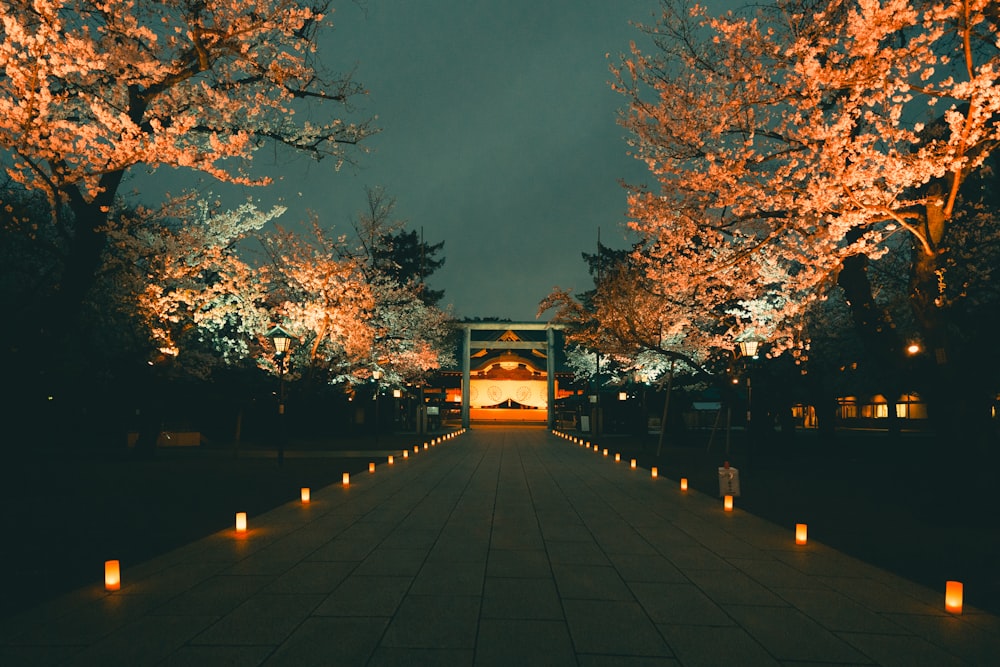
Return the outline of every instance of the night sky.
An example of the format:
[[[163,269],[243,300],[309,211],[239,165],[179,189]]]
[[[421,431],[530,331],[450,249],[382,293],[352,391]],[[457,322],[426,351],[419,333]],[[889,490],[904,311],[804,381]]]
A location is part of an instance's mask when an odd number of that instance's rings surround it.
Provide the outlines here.
[[[512,0],[485,2],[478,0],[367,0],[335,3],[334,29],[321,33],[320,58],[337,71],[356,67],[356,78],[370,91],[360,110],[375,115],[382,132],[368,143],[371,152],[334,174],[330,161],[284,160],[275,163],[269,149],[260,151],[255,163],[279,179],[272,188],[232,192],[215,184],[205,184],[237,205],[249,195],[266,207],[279,202],[291,207],[279,224],[288,226],[315,210],[324,225],[342,233],[350,232],[350,220],[365,208],[365,186],[381,186],[397,201],[396,214],[430,243],[444,241],[445,266],[430,278],[431,287],[445,290],[444,303],[453,304],[455,317],[495,317],[534,321],[538,303],[556,285],[579,292],[592,286],[580,253],[595,251],[599,227],[602,242],[617,248],[628,245],[625,192],[618,180],[644,181],[644,166],[627,155],[626,132],[615,123],[625,99],[610,90],[609,63],[643,37],[629,21],[652,22],[657,0]],[[172,178],[157,176],[160,185]]]

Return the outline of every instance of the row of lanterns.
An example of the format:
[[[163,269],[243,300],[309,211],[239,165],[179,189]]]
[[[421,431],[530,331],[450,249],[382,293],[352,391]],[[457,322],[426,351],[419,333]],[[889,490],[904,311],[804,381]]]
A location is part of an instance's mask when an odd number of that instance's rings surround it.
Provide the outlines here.
[[[106,591],[118,591],[121,587],[121,571],[120,560],[105,560],[104,582]],[[426,450],[464,433],[468,429],[461,429],[422,443],[422,449]],[[245,536],[248,531],[247,512],[237,512],[235,516],[235,534],[240,537]],[[300,503],[307,506],[311,501],[311,487],[300,487]],[[342,476],[342,487],[350,487],[350,473],[344,472]],[[369,462],[368,471],[371,475],[376,471],[376,462]],[[411,450],[406,449],[401,451],[402,459],[409,459]],[[386,463],[391,466],[395,464],[395,455],[388,455]],[[415,445],[412,450],[414,455],[421,451],[421,445]]]
[[[945,593],[945,608],[948,613],[961,614],[963,607],[963,583],[956,581],[947,581]],[[610,451],[606,448],[602,449],[597,445],[578,437],[553,429],[552,434],[595,452],[603,452],[603,457],[608,457]],[[808,528],[806,523],[797,523],[795,527],[795,545],[806,545],[808,541]],[[723,511],[732,512],[734,508],[734,497],[726,494],[723,498]],[[688,488],[688,481],[687,477],[682,477],[679,482],[681,491],[687,492]],[[651,477],[655,479],[659,476],[658,467],[654,466],[650,470]],[[630,469],[637,469],[637,460],[633,458],[630,461]],[[614,453],[614,461],[617,463],[621,462],[621,453]]]

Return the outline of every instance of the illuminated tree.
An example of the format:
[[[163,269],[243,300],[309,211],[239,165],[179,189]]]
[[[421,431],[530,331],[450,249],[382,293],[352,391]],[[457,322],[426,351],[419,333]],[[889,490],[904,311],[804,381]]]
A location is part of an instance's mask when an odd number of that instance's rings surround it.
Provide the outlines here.
[[[792,344],[801,314],[839,280],[856,310],[873,307],[865,297],[864,260],[899,251],[913,251],[912,299],[920,320],[929,331],[937,327],[935,309],[949,276],[940,262],[964,181],[980,167],[1000,140],[996,116],[1000,108],[997,4],[986,0],[930,2],[831,0],[783,0],[748,16],[730,13],[716,18],[679,0],[664,0],[662,19],[648,30],[659,50],[647,55],[636,48],[617,71],[619,88],[631,103],[621,122],[632,132],[635,155],[649,166],[656,188],[634,188],[628,200],[635,227],[646,240],[643,251],[651,279],[685,285],[696,282],[708,307],[732,302],[729,338],[755,328],[783,347]],[[871,333],[888,327],[879,313],[857,315]]]
[[[319,68],[315,36],[327,20],[328,2],[313,4],[288,0],[127,0],[100,3],[66,0],[11,0],[0,5],[0,152],[8,175],[27,188],[47,195],[54,224],[67,240],[67,260],[60,281],[58,312],[71,320],[93,282],[107,238],[107,223],[125,174],[134,167],[191,169],[231,183],[264,184],[268,179],[252,177],[247,169],[255,149],[266,141],[320,158],[330,156],[336,167],[350,155],[343,148],[361,141],[374,131],[366,120],[355,124],[346,119],[351,100],[363,92],[349,77],[329,77]]]
[[[736,338],[751,331],[770,339],[774,352],[806,345],[801,329],[807,311],[839,285],[872,358],[895,367],[902,351],[895,324],[875,300],[867,273],[869,262],[893,253],[906,259],[910,268],[909,299],[921,337],[942,362],[960,355],[962,344],[948,323],[947,300],[964,292],[955,264],[956,220],[961,209],[980,197],[967,187],[1000,142],[1000,46],[997,41],[1000,7],[990,0],[905,1],[901,0],[789,0],[716,17],[681,0],[664,0],[661,20],[644,29],[657,47],[647,53],[636,46],[615,70],[618,88],[631,102],[621,121],[631,133],[635,156],[647,164],[655,186],[631,188],[629,210],[644,241],[641,253],[648,275],[666,293],[697,289],[701,311],[724,312],[714,344],[729,349]],[[997,238],[995,216],[982,219],[982,234]]]
[[[383,187],[367,187],[366,209],[357,214],[352,222],[355,247],[346,249],[345,254],[357,262],[372,290],[374,302],[370,323],[374,330],[370,362],[371,369],[378,368],[387,373],[386,380],[390,383],[420,382],[429,372],[451,362],[448,339],[450,314],[434,306],[444,293],[427,289],[424,279],[445,262],[432,257],[444,244],[427,245],[412,232],[405,231],[405,221],[395,216],[396,199],[388,195]]]
[[[706,338],[696,324],[704,324],[705,317],[694,323],[688,318],[696,310],[682,300],[687,296],[679,292],[664,294],[645,275],[632,252],[611,249],[601,244],[596,255],[583,254],[596,288],[575,296],[561,288],[554,289],[539,305],[539,314],[554,308],[552,321],[566,325],[564,333],[567,342],[579,348],[579,353],[574,355],[578,372],[588,376],[626,371],[639,371],[652,380],[666,375],[673,362],[681,362],[678,368],[690,373],[699,373],[706,360]],[[597,357],[603,358],[598,372]]]

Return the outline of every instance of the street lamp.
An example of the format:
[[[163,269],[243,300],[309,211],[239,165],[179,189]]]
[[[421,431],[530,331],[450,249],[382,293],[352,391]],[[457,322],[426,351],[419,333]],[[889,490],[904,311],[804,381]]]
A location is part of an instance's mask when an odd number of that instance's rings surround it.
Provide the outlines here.
[[[375,442],[376,448],[379,440],[379,382],[382,376],[382,371],[378,369],[372,370],[372,377],[375,382],[375,394],[374,398],[375,402],[374,428]]]
[[[283,464],[284,454],[284,413],[285,391],[283,378],[287,367],[287,355],[290,349],[292,338],[290,334],[279,326],[275,326],[264,335],[273,342],[275,350],[275,359],[279,372],[278,412],[279,416],[278,459],[279,466]]]
[[[760,338],[752,334],[738,341],[738,349],[743,358],[747,360],[747,400],[746,423],[748,450],[752,449],[753,441],[752,398],[752,380],[753,360],[758,359],[758,355],[761,342]]]

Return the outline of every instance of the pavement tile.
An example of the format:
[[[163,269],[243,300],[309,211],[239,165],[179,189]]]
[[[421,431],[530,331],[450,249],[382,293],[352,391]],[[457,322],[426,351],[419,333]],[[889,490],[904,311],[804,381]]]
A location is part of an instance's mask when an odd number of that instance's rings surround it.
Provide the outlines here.
[[[500,577],[529,577],[552,578],[552,572],[546,551],[539,549],[525,550],[490,549],[487,564],[487,576]]]
[[[771,588],[792,588],[817,589],[828,590],[824,584],[779,560],[769,556],[761,558],[726,558],[728,562],[764,586]]]
[[[637,599],[651,619],[658,624],[717,626],[734,625],[733,621],[722,608],[695,586],[689,583],[633,582],[628,585]]]
[[[783,589],[775,587],[771,589],[793,606],[828,629],[835,631],[875,633],[880,634],[906,634],[905,627],[894,622],[886,615],[879,614],[835,591],[816,589]]]
[[[156,667],[256,667],[263,664],[274,650],[272,646],[182,646]]]
[[[335,590],[322,601],[314,611],[315,615],[378,617],[389,617],[393,615],[412,584],[412,577],[394,576],[364,576],[353,574],[345,579]]]
[[[276,578],[270,579],[271,583],[266,587],[265,592],[275,594],[284,594],[307,593],[324,594],[332,592],[339,584],[357,568],[357,563],[348,561],[304,561],[296,564]]]
[[[767,607],[732,605],[724,608],[735,620],[744,629],[772,655],[781,661],[790,660],[842,662],[860,664],[869,662],[864,655],[855,650],[847,643],[799,611],[790,607]]]
[[[586,541],[558,541],[546,540],[545,547],[549,557],[550,563],[606,566],[610,563],[600,546],[589,537]]]
[[[642,656],[672,657],[672,653],[660,634],[640,605],[634,602],[598,600],[563,600],[566,619],[576,651],[582,653]]]
[[[359,575],[366,576],[386,575],[391,576],[411,576],[420,571],[428,553],[426,549],[396,549],[379,547],[373,551],[359,564],[354,572]]]
[[[552,563],[552,569],[561,599],[618,600],[634,600],[630,590],[612,566],[563,564],[559,563]]]
[[[897,625],[938,646],[948,646],[951,652],[973,664],[1000,663],[1000,635],[996,631],[996,627],[981,626],[976,623],[973,616],[948,614],[944,615],[918,615],[885,613],[885,617]]]
[[[10,665],[14,666],[27,665],[34,667],[53,667],[64,664],[74,654],[81,650],[76,646],[33,645],[31,646],[0,646],[0,665]]]
[[[906,591],[890,587],[873,579],[848,576],[824,576],[815,577],[822,583],[874,611],[880,612],[925,615],[945,615],[942,590],[939,604],[935,605],[910,595],[909,586]]]
[[[608,557],[622,579],[627,582],[662,582],[687,583],[688,579],[671,563],[666,559],[658,554],[631,554],[611,553]]]
[[[686,625],[669,625],[657,624],[667,643],[685,667],[717,667],[721,665],[739,665],[743,667],[764,667],[777,666],[781,664],[772,656],[767,653],[760,644],[743,629],[738,627],[713,627]]]
[[[269,577],[252,575],[248,576],[238,576],[220,575],[200,582],[197,587],[181,593],[155,609],[152,613],[156,615],[187,614],[222,616],[230,612],[272,581]]]
[[[483,589],[486,565],[485,560],[464,562],[428,561],[424,563],[414,580],[410,592],[416,595],[481,595]]]
[[[215,617],[190,616],[175,616],[141,617],[128,625],[125,632],[113,634],[75,654],[64,663],[67,667],[126,667],[158,664],[184,645],[213,622]]]
[[[381,643],[385,646],[427,648],[474,648],[481,600],[479,596],[426,596],[408,595],[404,599],[391,622]]]
[[[388,622],[387,618],[359,617],[310,617],[298,626],[290,637],[262,664],[267,667],[354,667],[365,664],[375,650]]]
[[[119,595],[121,594],[104,594],[85,605],[75,607],[68,614],[48,619],[40,623],[31,625],[26,631],[12,638],[9,642],[14,644],[63,645],[87,645],[99,641],[106,636],[128,625],[137,618],[153,610],[163,602],[162,598],[156,597]]]
[[[251,598],[228,614],[224,616],[191,641],[194,644],[239,645],[280,644],[323,600],[323,595],[281,595],[259,594]]]
[[[470,649],[400,648],[399,648],[382,646],[377,649],[365,667],[473,667],[475,652]]]
[[[562,665],[575,667],[577,663],[573,645],[565,621],[559,620],[485,619],[480,622],[476,644],[475,665],[479,667],[507,667],[520,664],[535,664],[556,667]]]
[[[596,655],[578,654],[577,658],[579,667],[681,667],[681,663],[673,658],[641,656]]]
[[[785,606],[787,602],[745,574],[735,569],[723,570],[703,570],[687,569],[684,574],[711,599],[718,604],[731,604]]]
[[[490,577],[486,579],[483,595],[481,614],[481,618],[533,619],[563,620],[563,613],[561,603],[554,580],[534,578],[502,578]]]
[[[840,637],[866,655],[873,663],[886,667],[946,667],[970,664],[956,656],[947,653],[920,637],[910,636],[850,633],[840,633]],[[995,663],[995,654],[990,661],[971,663],[986,665]]]

